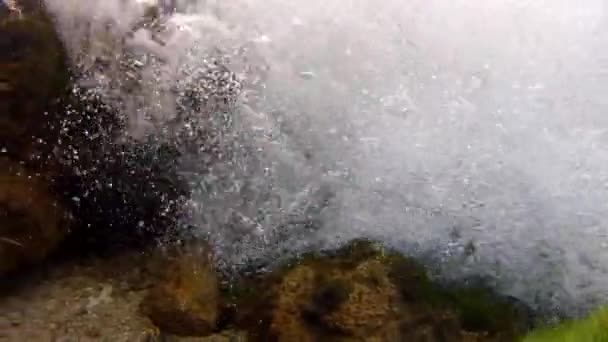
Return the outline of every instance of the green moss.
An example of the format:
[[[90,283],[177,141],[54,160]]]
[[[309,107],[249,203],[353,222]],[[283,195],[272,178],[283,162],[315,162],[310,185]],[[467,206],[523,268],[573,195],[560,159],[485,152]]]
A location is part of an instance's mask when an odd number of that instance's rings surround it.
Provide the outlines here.
[[[364,260],[371,259],[377,259],[389,266],[389,276],[392,282],[397,286],[404,301],[409,304],[417,305],[422,310],[436,310],[436,312],[450,312],[456,315],[463,330],[474,332],[482,332],[512,336],[521,335],[525,329],[525,319],[517,309],[511,303],[488,288],[482,287],[464,287],[440,285],[429,278],[425,267],[417,262],[394,251],[384,248],[380,245],[371,241],[357,240],[332,254],[333,258],[347,258],[339,262],[346,264],[357,264]]]
[[[479,286],[475,287],[469,287],[441,285],[430,280],[424,267],[412,260],[406,258],[396,252],[389,252],[388,262],[392,265],[390,275],[393,281],[398,287],[403,298],[406,302],[415,303],[436,310],[452,312],[456,315],[463,330],[474,332],[486,332],[492,334],[505,334],[516,336],[524,332],[525,326],[525,319],[511,303],[488,288]]]
[[[526,342],[608,342],[608,306],[597,311],[586,318],[578,321],[571,321],[565,322],[555,327],[548,327],[540,328],[532,332],[521,341]]]

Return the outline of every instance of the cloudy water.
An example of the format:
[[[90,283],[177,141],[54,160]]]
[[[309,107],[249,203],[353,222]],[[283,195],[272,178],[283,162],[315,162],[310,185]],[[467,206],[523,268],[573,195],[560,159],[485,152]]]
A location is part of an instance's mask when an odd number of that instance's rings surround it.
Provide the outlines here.
[[[87,1],[46,0],[57,21],[74,62],[83,70],[82,84],[96,89],[120,107],[129,124],[129,134],[138,138],[152,133],[184,144],[180,168],[193,184],[190,222],[215,238],[222,263],[240,264],[288,255],[304,249],[331,247],[357,237],[374,237],[415,255],[427,257],[447,277],[486,276],[502,291],[532,304],[573,314],[608,300],[608,98],[604,96],[608,80],[608,11],[602,0],[566,1],[482,0],[292,1],[279,0],[177,1],[178,11],[161,10],[161,24],[141,24],[147,3],[134,1]],[[203,153],[196,127],[206,127],[219,153]],[[189,101],[203,97],[204,108]]]

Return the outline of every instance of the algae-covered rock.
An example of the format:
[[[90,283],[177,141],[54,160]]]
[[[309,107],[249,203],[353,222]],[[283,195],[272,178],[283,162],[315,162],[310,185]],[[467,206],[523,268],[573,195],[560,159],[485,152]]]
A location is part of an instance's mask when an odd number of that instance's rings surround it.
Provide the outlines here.
[[[215,329],[218,318],[219,294],[217,278],[209,259],[209,250],[204,247],[189,247],[184,251],[179,251],[177,255],[171,258],[164,267],[167,272],[164,279],[153,288],[141,303],[142,312],[150,318],[155,325],[159,327],[162,332],[180,336],[202,336],[209,335]]]
[[[0,158],[0,275],[7,272],[16,270],[23,266],[38,262],[43,259],[56,248],[68,232],[67,214],[47,187],[46,181],[38,175],[30,173],[19,165],[11,162],[4,158]]]
[[[240,292],[245,294],[236,298],[237,314],[236,325],[241,329],[249,330],[251,339],[262,341],[478,341],[512,341],[524,332],[523,319],[511,304],[483,288],[463,288],[443,287],[432,282],[427,276],[424,268],[406,257],[366,241],[357,241],[341,249],[326,255],[316,254],[306,255],[294,265],[284,267],[254,281],[253,289]]]

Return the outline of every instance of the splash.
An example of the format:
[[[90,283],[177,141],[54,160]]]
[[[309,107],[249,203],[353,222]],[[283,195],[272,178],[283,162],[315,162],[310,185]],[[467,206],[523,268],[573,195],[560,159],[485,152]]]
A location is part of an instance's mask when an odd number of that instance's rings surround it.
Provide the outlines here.
[[[500,1],[310,1],[178,1],[155,12],[144,2],[45,0],[58,22],[74,64],[83,72],[81,82],[120,106],[129,123],[127,133],[138,138],[151,134],[175,140],[184,152],[177,162],[195,190],[190,200],[190,222],[215,238],[224,263],[236,265],[276,258],[310,248],[326,248],[359,236],[381,239],[412,254],[429,257],[446,279],[477,275],[492,280],[498,288],[533,305],[575,314],[608,299],[608,241],[607,202],[608,122],[604,112],[608,105],[602,91],[608,75],[608,27],[603,1]]]

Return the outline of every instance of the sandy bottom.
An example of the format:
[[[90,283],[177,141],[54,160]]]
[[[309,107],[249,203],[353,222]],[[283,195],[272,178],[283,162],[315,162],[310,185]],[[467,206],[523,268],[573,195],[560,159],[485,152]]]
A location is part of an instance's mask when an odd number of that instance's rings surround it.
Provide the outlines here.
[[[0,280],[0,341],[50,341],[64,342],[73,341],[229,341],[244,341],[242,337],[230,333],[201,338],[180,338],[169,336],[162,336],[149,320],[139,312],[139,304],[146,291],[154,284],[159,275],[158,269],[154,269],[155,259],[144,252],[130,252],[125,254],[108,257],[89,257],[78,260],[60,261],[55,260],[23,275],[16,275]]]

